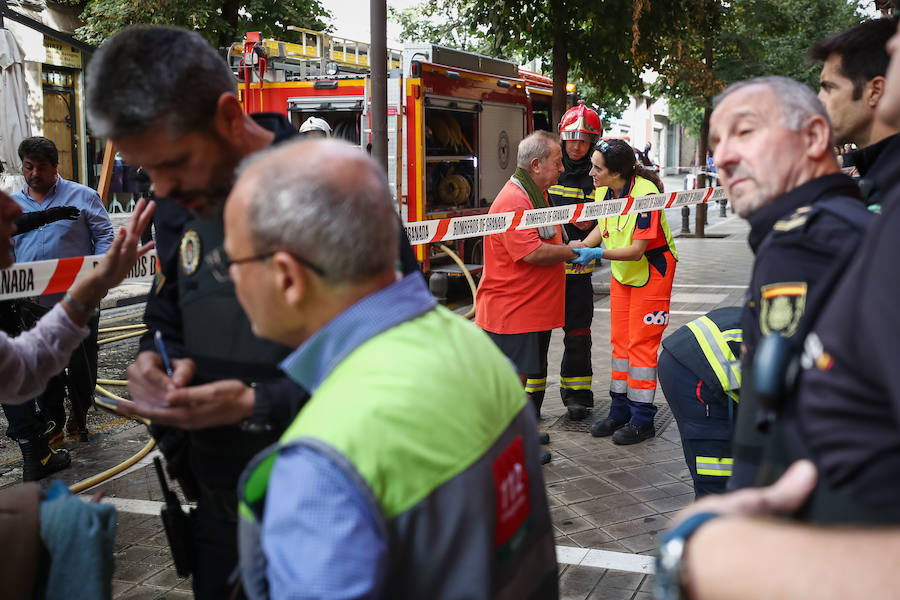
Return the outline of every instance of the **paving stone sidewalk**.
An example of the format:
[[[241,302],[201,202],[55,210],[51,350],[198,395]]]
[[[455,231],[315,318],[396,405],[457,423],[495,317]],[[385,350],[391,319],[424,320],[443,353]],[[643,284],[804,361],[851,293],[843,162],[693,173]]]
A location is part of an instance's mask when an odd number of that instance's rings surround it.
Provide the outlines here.
[[[560,399],[558,370],[562,352],[561,332],[555,332],[551,344],[550,371],[541,427],[550,432],[553,461],[543,469],[560,557],[560,588],[562,599],[650,599],[653,577],[645,567],[603,568],[605,555],[587,549],[627,553],[632,565],[646,565],[656,546],[659,533],[667,526],[675,512],[690,502],[693,496],[676,426],[673,422],[659,430],[657,437],[635,446],[620,447],[576,429],[586,429],[587,423],[570,423]],[[88,492],[102,490],[119,507],[113,597],[123,599],[191,598],[190,581],[176,576],[158,514],[161,495],[149,456],[126,473]],[[725,237],[701,239],[681,237],[675,241],[680,258],[676,272],[668,333],[715,307],[741,304],[753,257],[745,241],[748,229],[744,221],[731,215],[723,218],[711,214],[708,232]],[[141,426],[103,438],[103,442],[77,452],[75,467],[62,473],[67,483],[74,483],[130,456],[149,438]],[[609,326],[609,297],[602,293],[596,296],[593,341],[594,388],[597,404],[595,419],[605,417],[610,369]],[[595,274],[595,288],[602,290],[609,270]],[[660,391],[656,398],[661,417],[668,411]]]

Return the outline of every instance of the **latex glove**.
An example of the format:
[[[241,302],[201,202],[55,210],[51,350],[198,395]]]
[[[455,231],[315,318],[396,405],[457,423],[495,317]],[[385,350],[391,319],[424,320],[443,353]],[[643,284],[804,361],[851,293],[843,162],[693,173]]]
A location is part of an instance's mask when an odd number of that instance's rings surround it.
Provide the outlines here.
[[[600,260],[603,255],[603,249],[599,247],[595,248],[572,248],[572,251],[579,255],[579,257],[572,260],[571,263],[582,265],[587,265],[593,260]]]

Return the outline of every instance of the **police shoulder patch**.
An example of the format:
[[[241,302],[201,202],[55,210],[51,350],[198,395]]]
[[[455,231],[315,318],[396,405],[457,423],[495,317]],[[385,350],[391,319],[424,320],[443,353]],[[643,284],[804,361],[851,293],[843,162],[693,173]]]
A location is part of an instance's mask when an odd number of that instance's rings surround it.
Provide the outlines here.
[[[180,261],[183,272],[187,275],[191,275],[195,273],[199,264],[201,254],[200,239],[198,233],[193,230],[188,230],[183,236],[180,246]]]
[[[807,293],[807,284],[803,282],[782,282],[762,286],[761,291],[760,329],[763,335],[774,332],[789,337],[794,334],[804,312]]]

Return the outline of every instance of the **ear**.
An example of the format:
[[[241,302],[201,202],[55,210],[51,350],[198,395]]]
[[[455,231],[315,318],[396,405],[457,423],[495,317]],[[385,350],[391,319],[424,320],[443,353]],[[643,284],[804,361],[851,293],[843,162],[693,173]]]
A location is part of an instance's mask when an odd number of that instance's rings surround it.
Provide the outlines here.
[[[867,83],[864,90],[865,98],[870,108],[875,109],[883,96],[885,87],[885,77],[880,75],[875,77]]]
[[[531,160],[530,165],[530,172],[533,173],[539,170],[540,170],[541,161],[542,160],[536,157]]]
[[[811,158],[815,160],[820,159],[827,154],[831,154],[831,147],[830,143],[832,130],[827,120],[821,115],[814,115],[806,125],[802,133],[806,148],[806,154]]]
[[[223,92],[218,98],[216,106],[216,113],[214,119],[214,126],[220,135],[237,146],[243,131],[244,123],[244,114],[240,103],[235,95],[230,92]]]
[[[272,262],[275,269],[276,287],[277,292],[281,294],[285,303],[290,306],[297,306],[308,296],[309,290],[308,275],[303,267],[288,252],[278,251],[272,256]]]

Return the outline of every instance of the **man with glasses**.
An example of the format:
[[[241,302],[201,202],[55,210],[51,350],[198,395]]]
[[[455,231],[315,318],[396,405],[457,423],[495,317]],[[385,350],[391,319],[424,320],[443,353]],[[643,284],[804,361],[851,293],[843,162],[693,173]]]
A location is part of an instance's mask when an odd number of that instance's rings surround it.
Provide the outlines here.
[[[257,334],[295,349],[280,367],[313,395],[277,444],[257,455],[241,478],[241,563],[245,590],[250,598],[506,598],[553,599],[558,597],[552,528],[539,464],[536,420],[510,363],[481,330],[436,303],[419,273],[398,277],[394,267],[399,230],[385,173],[361,150],[343,142],[315,140],[280,147],[246,162],[225,209],[225,244],[238,297]],[[355,242],[351,253],[342,238],[324,233],[337,220]]]
[[[94,134],[112,139],[127,163],[140,166],[152,182],[159,199],[155,222],[161,270],[146,306],[145,321],[151,332],[141,340],[140,353],[129,369],[129,390],[136,404],[121,404],[122,414],[141,414],[151,419],[170,474],[178,479],[187,498],[198,501],[186,538],[193,564],[193,587],[196,598],[229,598],[233,587],[227,581],[236,564],[237,478],[251,457],[278,437],[305,401],[308,394],[275,366],[289,353],[289,348],[257,338],[237,300],[231,282],[217,279],[206,259],[223,241],[222,209],[240,160],[298,134],[283,115],[263,114],[255,118],[242,113],[233,73],[223,59],[196,33],[172,27],[129,27],[107,41],[94,55],[87,72],[87,113]],[[151,336],[159,330],[175,367],[169,378]],[[340,222],[329,235],[341,236]]]

